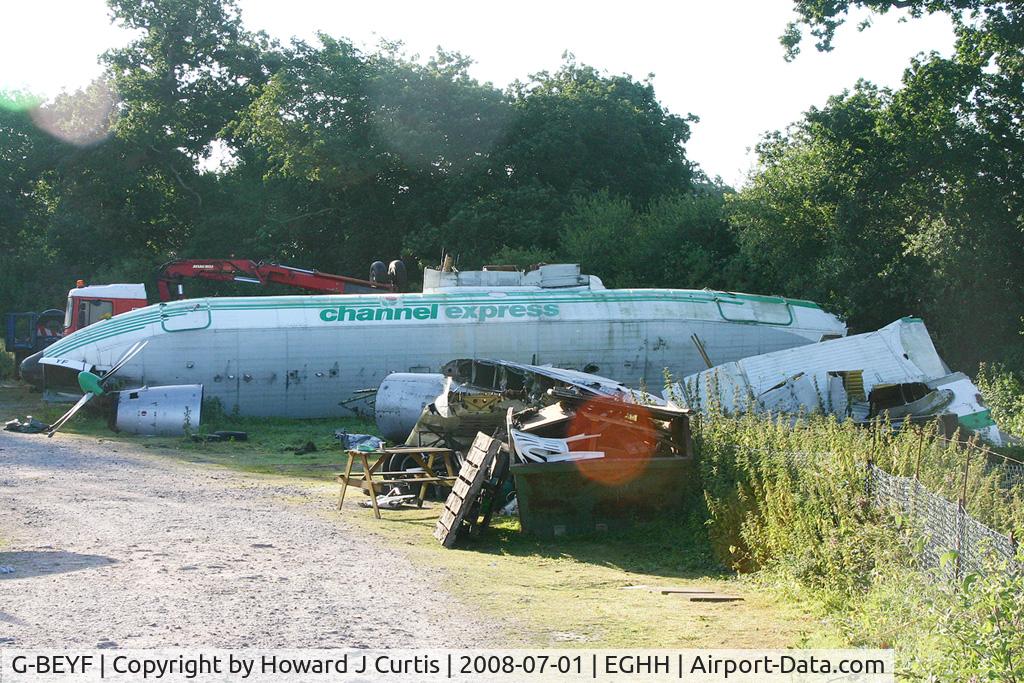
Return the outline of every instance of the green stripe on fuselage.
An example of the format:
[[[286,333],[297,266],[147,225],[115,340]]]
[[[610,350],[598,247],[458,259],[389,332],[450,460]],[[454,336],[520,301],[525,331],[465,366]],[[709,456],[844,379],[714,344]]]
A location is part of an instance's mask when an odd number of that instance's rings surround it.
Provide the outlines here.
[[[490,292],[462,292],[450,294],[392,294],[311,296],[301,297],[259,297],[215,299],[208,300],[211,311],[240,311],[317,309],[343,304],[349,306],[368,307],[412,305],[453,305],[479,304],[483,301],[504,305],[539,303],[628,303],[665,302],[711,304],[720,303],[740,305],[744,302],[780,303],[821,310],[814,302],[770,296],[742,294],[712,291],[658,290],[600,290],[580,292],[521,291],[509,292],[504,296],[495,296]],[[128,312],[80,331],[56,343],[49,348],[50,357],[56,357],[92,343],[142,329],[152,323],[186,314],[195,306],[193,299],[188,302],[176,302],[157,308]]]
[[[995,425],[995,421],[992,419],[990,410],[986,409],[978,412],[958,417],[958,422],[964,427],[968,429],[975,430],[983,429]]]

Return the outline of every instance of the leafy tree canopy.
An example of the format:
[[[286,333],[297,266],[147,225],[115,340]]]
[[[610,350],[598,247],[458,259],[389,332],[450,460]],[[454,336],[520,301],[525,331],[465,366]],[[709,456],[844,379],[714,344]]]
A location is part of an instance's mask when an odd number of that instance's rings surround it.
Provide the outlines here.
[[[795,0],[798,22],[787,31],[786,44],[795,56],[802,30],[810,30],[824,50],[851,9],[951,14],[958,39],[952,56],[920,55],[908,65],[900,88],[884,89],[862,81],[758,144],[759,165],[739,191],[710,182],[685,155],[694,116],[669,112],[658,100],[651,80],[604,72],[567,55],[559,68],[531,75],[503,90],[473,78],[470,58],[441,50],[424,60],[389,42],[367,52],[334,35],[282,45],[245,28],[236,0],[108,0],[113,20],[137,32],[128,46],[106,52],[104,76],[89,86],[42,104],[26,93],[0,93],[0,236],[9,248],[0,253],[0,300],[5,310],[58,306],[75,277],[101,282],[146,280],[163,261],[183,257],[246,256],[359,275],[375,260],[407,259],[412,273],[450,251],[464,268],[504,262],[578,261],[613,287],[718,287],[817,299],[848,318],[854,331],[868,330],[906,314],[924,315],[952,366],[968,369],[977,361],[1018,362],[1024,295],[1019,274],[1024,271],[1024,68],[1021,10],[1016,4],[977,0]]]

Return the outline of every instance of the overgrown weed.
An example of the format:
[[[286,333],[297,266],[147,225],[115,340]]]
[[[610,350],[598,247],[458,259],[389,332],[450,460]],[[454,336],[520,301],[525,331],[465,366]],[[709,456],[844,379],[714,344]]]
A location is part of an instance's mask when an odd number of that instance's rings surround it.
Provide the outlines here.
[[[1024,532],[1024,485],[1005,477],[999,457],[960,441],[943,439],[933,427],[894,432],[885,424],[869,429],[822,415],[776,416],[715,414],[702,420],[696,434],[711,546],[718,560],[738,571],[752,574],[758,583],[815,604],[824,621],[838,629],[850,646],[897,647],[900,670],[905,677],[932,680],[1019,680],[1021,663],[1008,653],[1023,645],[1020,635],[1006,632],[1021,626],[1022,587],[1020,573],[999,568],[961,583],[951,583],[940,570],[919,566],[924,535],[900,513],[875,505],[868,488],[868,461],[896,476],[915,477],[933,492],[955,502],[963,493],[967,513],[1003,534]]]

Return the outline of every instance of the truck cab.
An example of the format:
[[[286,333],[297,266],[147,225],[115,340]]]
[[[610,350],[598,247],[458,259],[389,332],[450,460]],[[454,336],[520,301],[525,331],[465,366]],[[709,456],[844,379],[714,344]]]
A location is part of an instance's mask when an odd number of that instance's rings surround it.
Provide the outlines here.
[[[143,284],[110,284],[106,285],[80,286],[69,290],[65,317],[63,334],[69,334],[100,321],[147,305],[146,292]]]
[[[50,309],[42,312],[29,312],[7,313],[4,318],[4,351],[14,354],[15,366],[15,377],[19,376],[18,369],[24,359],[45,348],[61,338],[64,312],[58,309]]]
[[[41,312],[8,313],[4,317],[4,351],[14,354],[16,375],[22,375],[23,362],[41,354],[44,349],[64,336],[107,318],[147,305],[145,286],[141,284],[118,284],[86,286],[83,281],[78,281],[77,286],[69,291],[66,310],[51,309]]]

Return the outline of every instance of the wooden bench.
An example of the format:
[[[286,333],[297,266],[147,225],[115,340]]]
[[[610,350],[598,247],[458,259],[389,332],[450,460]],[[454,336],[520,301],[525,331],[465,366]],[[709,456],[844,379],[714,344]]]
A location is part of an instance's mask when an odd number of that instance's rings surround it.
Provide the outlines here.
[[[457,478],[453,460],[454,450],[437,447],[402,446],[371,451],[348,450],[345,471],[337,474],[336,479],[342,485],[337,509],[342,510],[346,492],[348,486],[358,486],[369,491],[371,503],[376,518],[380,519],[380,512],[377,500],[378,491],[377,486],[389,486],[406,484],[419,485],[420,489],[416,498],[418,507],[422,507],[429,485],[438,484],[451,488]],[[380,466],[393,455],[406,455],[418,465],[417,469],[398,471],[379,471]],[[439,456],[443,461],[446,475],[435,475],[434,468]],[[361,464],[362,472],[352,475],[353,464],[358,460]],[[372,464],[368,461],[373,457],[377,458]]]

